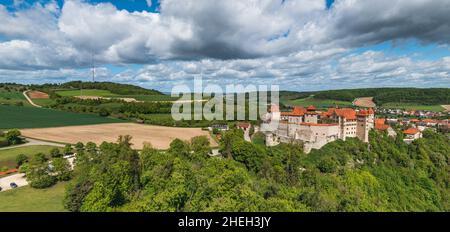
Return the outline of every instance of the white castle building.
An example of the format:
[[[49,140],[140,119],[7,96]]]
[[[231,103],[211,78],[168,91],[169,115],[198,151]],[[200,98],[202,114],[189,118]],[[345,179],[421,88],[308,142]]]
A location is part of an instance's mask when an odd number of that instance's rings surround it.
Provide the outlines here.
[[[297,142],[303,143],[305,152],[308,153],[313,149],[318,149],[328,143],[339,139],[346,140],[346,138],[352,138],[356,137],[365,142],[369,142],[369,131],[374,128],[374,112],[372,109],[364,110],[356,110],[349,108],[330,108],[324,112],[317,111],[313,105],[306,108],[296,107],[290,112],[280,112],[278,106],[272,106],[270,111],[266,117],[266,122],[269,121],[279,119],[278,129],[266,132],[266,146],[274,146],[280,143]]]

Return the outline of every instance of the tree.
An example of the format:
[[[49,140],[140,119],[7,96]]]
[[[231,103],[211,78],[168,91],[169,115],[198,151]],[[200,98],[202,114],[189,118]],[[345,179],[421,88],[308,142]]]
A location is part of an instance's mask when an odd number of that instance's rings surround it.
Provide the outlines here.
[[[97,144],[96,144],[92,142],[87,142],[86,144],[86,148],[87,152],[93,153],[94,152],[97,150]]]
[[[57,180],[54,176],[50,175],[49,167],[47,162],[42,162],[44,163],[30,163],[26,175],[27,180],[32,188],[46,188],[51,186],[55,184]]]
[[[35,164],[42,164],[46,162],[47,160],[47,158],[45,154],[41,153],[38,153],[34,155],[30,161],[30,163]]]
[[[191,139],[191,147],[194,152],[204,156],[208,155],[211,149],[210,147],[210,143],[209,139],[205,136],[196,136]]]
[[[63,150],[64,154],[64,155],[68,155],[72,153],[72,146],[70,144],[66,144]]]
[[[233,159],[244,164],[250,170],[258,173],[262,166],[264,158],[265,155],[263,150],[251,143],[243,140],[239,140],[239,141],[234,142],[232,146],[232,153]]]
[[[189,144],[179,139],[174,139],[170,144],[169,150],[167,150],[171,153],[183,156],[188,157],[190,152]]]
[[[28,159],[28,157],[24,154],[19,154],[18,156],[17,154],[16,160],[17,166],[20,166],[25,163]]]
[[[6,134],[6,138],[9,143],[10,144],[14,145],[16,144],[20,144],[22,141],[21,137],[20,139],[21,134],[19,130],[17,129],[11,129],[13,130],[9,130]]]
[[[232,129],[234,130],[227,131],[224,133],[222,138],[221,145],[221,151],[228,159],[232,159],[233,158],[232,153],[232,147],[234,142],[242,140],[244,135],[243,131],[239,129]]]
[[[56,158],[52,160],[53,169],[52,171],[56,176],[56,178],[60,181],[67,181],[71,179],[72,175],[71,167],[69,162],[67,159],[63,158]]]
[[[117,141],[119,145],[124,145],[126,147],[131,147],[132,143],[131,144],[132,136],[128,135],[120,135]]]
[[[84,148],[84,144],[81,142],[79,142],[75,144],[75,148],[77,152],[79,152],[83,150]]]

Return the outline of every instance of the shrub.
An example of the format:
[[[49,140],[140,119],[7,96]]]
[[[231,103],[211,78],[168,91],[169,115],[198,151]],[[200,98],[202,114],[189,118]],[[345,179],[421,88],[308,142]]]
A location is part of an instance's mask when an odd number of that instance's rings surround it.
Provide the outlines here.
[[[28,159],[28,157],[24,154],[20,154],[16,156],[16,160],[17,166],[20,166],[25,163]]]

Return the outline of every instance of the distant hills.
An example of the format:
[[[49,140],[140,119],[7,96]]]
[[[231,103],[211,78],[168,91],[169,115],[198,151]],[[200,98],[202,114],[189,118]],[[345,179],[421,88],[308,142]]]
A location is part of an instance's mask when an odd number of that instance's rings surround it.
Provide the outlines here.
[[[429,105],[442,105],[450,103],[450,88],[429,88],[425,89],[419,88],[366,88],[362,89],[351,89],[333,90],[309,92],[304,92],[284,91],[280,92],[280,98],[286,100],[294,100],[313,96],[314,99],[344,101],[350,102],[359,97],[373,97],[374,102],[378,105],[381,105],[389,103],[401,103]]]
[[[34,86],[40,89],[88,89],[105,90],[109,91],[114,94],[121,95],[164,95],[161,92],[153,89],[148,89],[133,85],[129,84],[125,84],[110,82],[91,82],[74,81],[61,84],[46,84]]]

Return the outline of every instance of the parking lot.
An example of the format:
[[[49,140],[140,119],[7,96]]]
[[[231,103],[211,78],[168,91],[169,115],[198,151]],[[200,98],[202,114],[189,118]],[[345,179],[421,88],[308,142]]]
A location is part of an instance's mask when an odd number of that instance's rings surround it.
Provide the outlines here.
[[[28,185],[28,182],[26,181],[25,174],[19,173],[21,174],[16,174],[1,178],[0,179],[0,186],[2,189],[2,191],[11,190],[10,183],[16,183],[18,187],[22,187]]]

